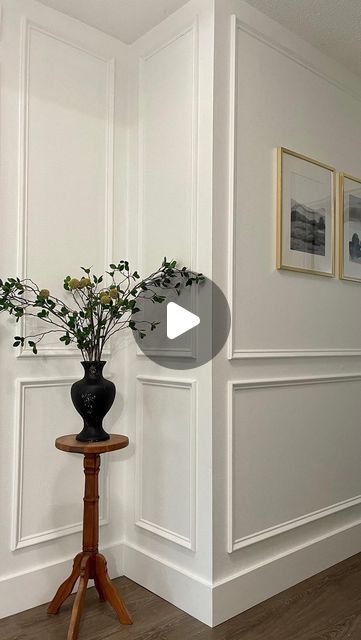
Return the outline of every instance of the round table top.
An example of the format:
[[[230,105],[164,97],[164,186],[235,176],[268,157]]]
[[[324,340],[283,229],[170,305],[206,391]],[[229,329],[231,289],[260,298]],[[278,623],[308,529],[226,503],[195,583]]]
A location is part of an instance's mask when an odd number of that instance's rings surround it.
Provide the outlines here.
[[[98,442],[81,442],[76,439],[76,434],[60,436],[56,439],[55,444],[56,448],[63,451],[86,454],[101,454],[121,449],[127,447],[129,443],[129,440],[127,436],[116,434],[111,434],[109,440]]]

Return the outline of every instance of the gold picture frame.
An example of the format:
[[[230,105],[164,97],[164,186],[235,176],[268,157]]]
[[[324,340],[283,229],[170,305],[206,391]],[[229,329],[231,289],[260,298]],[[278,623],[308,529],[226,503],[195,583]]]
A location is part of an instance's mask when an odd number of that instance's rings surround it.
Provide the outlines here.
[[[361,260],[360,256],[351,256],[357,251],[359,255],[361,249],[359,241],[361,236],[361,178],[357,178],[347,173],[339,173],[339,275],[340,279],[360,283],[361,281]],[[351,198],[350,189],[347,189],[347,182],[352,183],[354,186],[353,191],[359,191],[360,195],[352,195],[359,201],[353,216],[355,220],[350,221],[350,200],[346,206],[345,200],[347,192]],[[357,247],[355,241],[352,249],[353,239],[356,234],[358,238]],[[345,225],[347,225],[347,241],[345,235]],[[358,231],[360,232],[360,236],[358,236]],[[357,273],[359,268],[360,274]]]
[[[335,168],[307,156],[283,147],[277,148],[277,269],[280,269],[329,277],[335,277],[335,229],[336,207],[336,172]],[[311,236],[311,240],[307,239],[306,232],[307,226]],[[286,212],[285,202],[289,202]]]

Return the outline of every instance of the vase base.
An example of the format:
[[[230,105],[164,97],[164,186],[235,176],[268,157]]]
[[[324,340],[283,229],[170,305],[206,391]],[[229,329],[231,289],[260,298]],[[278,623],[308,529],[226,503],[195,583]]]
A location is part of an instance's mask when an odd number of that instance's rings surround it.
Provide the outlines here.
[[[76,435],[76,440],[82,442],[100,442],[105,441],[110,439],[110,435],[105,432],[98,434],[88,434],[81,432],[80,433]]]

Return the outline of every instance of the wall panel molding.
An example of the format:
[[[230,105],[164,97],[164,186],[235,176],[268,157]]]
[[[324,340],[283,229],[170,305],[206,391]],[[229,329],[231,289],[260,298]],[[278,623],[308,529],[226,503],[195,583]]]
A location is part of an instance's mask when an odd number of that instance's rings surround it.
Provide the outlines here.
[[[232,21],[235,17],[237,29],[246,33],[257,40],[265,44],[269,47],[280,53],[284,56],[315,75],[348,94],[353,98],[361,102],[361,91],[354,91],[346,84],[342,82],[333,74],[324,71],[321,67],[314,64],[305,58],[304,58],[296,51],[282,44],[262,31],[258,30],[247,22],[235,16],[232,16]]]
[[[105,67],[107,89],[106,108],[106,147],[105,170],[106,179],[104,209],[104,253],[105,257],[104,271],[113,259],[114,174],[114,128],[115,82],[115,62],[114,58],[106,59],[74,42],[70,41],[59,35],[24,17],[22,21],[21,34],[20,81],[19,159],[18,227],[17,268],[20,279],[28,277],[28,198],[29,176],[29,103],[31,72],[31,59],[30,54],[32,33],[36,32],[61,43],[94,59],[103,62]],[[48,356],[77,357],[79,353],[78,349],[74,347],[67,348],[61,345],[45,347],[40,345],[38,349],[40,355]],[[20,349],[18,357],[33,357],[32,349],[26,346]],[[20,324],[24,336],[26,320],[22,318]]]
[[[12,530],[11,547],[12,551],[25,547],[31,546],[82,531],[82,521],[35,533],[31,535],[25,536],[22,531],[24,498],[23,491],[24,469],[24,435],[26,427],[26,401],[25,394],[27,389],[39,388],[44,389],[62,387],[69,387],[75,382],[76,378],[61,377],[57,378],[40,378],[16,379],[16,409],[14,455],[12,521]],[[100,525],[109,524],[109,476],[106,464],[101,466],[100,485],[101,489],[100,502]]]
[[[146,376],[138,375],[137,380],[137,409],[136,432],[136,474],[135,505],[135,524],[139,527],[188,549],[195,551],[196,547],[196,487],[197,465],[197,420],[196,397],[196,381],[183,379]],[[153,387],[159,387],[167,389],[181,389],[189,392],[190,419],[189,432],[189,449],[190,471],[189,483],[190,491],[188,508],[190,527],[188,536],[184,536],[179,532],[168,529],[156,522],[151,522],[143,517],[143,497],[142,493],[143,479],[143,436],[144,432],[143,417],[143,390],[145,385]]]
[[[232,15],[231,20],[230,82],[229,173],[229,212],[227,285],[228,297],[232,318],[234,317],[235,291],[236,238],[235,229],[237,210],[237,150],[238,134],[237,129],[238,81],[238,70],[237,66],[238,52],[238,33],[245,33],[289,59],[345,93],[349,94],[356,100],[361,101],[361,93],[353,92],[345,85],[332,76],[326,73],[321,69],[305,60],[296,52],[282,45],[254,27]],[[245,359],[274,358],[339,357],[361,356],[361,349],[355,348],[285,349],[239,349],[235,344],[235,329],[233,321],[228,340],[228,360]]]
[[[312,522],[326,518],[336,513],[356,507],[361,504],[361,494],[346,499],[292,519],[240,538],[235,538],[234,533],[233,501],[234,495],[234,470],[233,465],[234,453],[233,449],[234,433],[234,399],[237,392],[248,390],[270,389],[319,385],[349,382],[361,382],[361,375],[350,375],[337,375],[310,377],[254,380],[234,381],[228,381],[228,453],[227,457],[228,513],[228,553],[247,547],[294,529],[299,528]],[[352,526],[361,524],[360,516]]]
[[[192,107],[191,126],[192,136],[191,167],[191,188],[192,196],[189,214],[189,228],[190,268],[198,270],[197,250],[199,218],[198,213],[198,172],[199,150],[198,140],[199,118],[199,70],[198,49],[199,45],[198,30],[198,21],[197,16],[192,23],[180,31],[173,37],[139,57],[138,66],[138,91],[139,97],[138,130],[139,134],[138,147],[138,220],[137,228],[138,236],[138,263],[142,272],[144,268],[144,257],[143,253],[145,236],[144,229],[145,206],[144,199],[145,180],[144,173],[144,117],[145,109],[144,80],[146,63],[157,55],[173,45],[186,36],[191,35],[192,49]],[[147,350],[143,353],[137,346],[137,356],[142,357],[146,355],[155,356],[190,358],[196,358],[196,336],[193,332],[190,337],[190,348],[177,348],[173,347]],[[196,312],[196,295],[192,288],[190,295],[192,299],[192,305]]]

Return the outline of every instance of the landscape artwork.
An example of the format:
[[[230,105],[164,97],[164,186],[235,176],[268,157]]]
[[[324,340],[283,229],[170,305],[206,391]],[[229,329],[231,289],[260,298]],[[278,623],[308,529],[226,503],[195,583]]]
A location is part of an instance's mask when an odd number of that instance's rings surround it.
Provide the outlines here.
[[[361,198],[354,195],[350,194],[348,198],[349,231],[349,241],[348,245],[349,255],[349,260],[356,263],[361,264]]]
[[[282,147],[278,151],[278,203],[277,268],[303,272],[319,275],[334,276],[334,227],[335,205],[335,173],[333,168]]]
[[[354,280],[352,281],[361,282],[361,180],[354,178],[345,174],[341,174],[340,179],[340,275],[341,279]]]
[[[290,248],[294,250],[325,256],[326,248],[325,244],[326,236],[326,212],[324,208],[311,208],[295,200],[291,199],[291,221]]]

